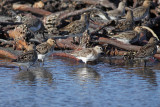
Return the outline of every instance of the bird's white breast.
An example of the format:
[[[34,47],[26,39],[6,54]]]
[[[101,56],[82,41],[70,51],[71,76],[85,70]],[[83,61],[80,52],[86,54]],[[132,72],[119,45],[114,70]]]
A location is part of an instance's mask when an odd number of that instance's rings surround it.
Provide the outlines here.
[[[122,38],[124,39],[121,39],[117,38],[117,40],[122,42],[126,44],[130,44],[128,39]]]
[[[38,59],[43,60],[45,57],[46,56],[42,54],[38,54]]]

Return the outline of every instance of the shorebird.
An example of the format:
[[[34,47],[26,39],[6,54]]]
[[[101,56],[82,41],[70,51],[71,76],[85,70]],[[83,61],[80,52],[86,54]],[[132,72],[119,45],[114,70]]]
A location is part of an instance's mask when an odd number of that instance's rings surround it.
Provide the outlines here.
[[[88,61],[93,61],[97,59],[102,52],[103,52],[102,47],[98,46],[96,46],[92,48],[83,48],[82,50],[73,52],[74,53],[70,54],[81,60],[86,64]]]
[[[107,21],[111,19],[109,17],[106,13],[106,12],[100,9],[97,8],[89,12],[90,14],[90,19],[91,19],[96,22],[98,21],[99,23],[99,21],[103,22],[103,21],[107,20]]]
[[[157,38],[153,37],[151,37],[148,43],[140,48],[140,50],[135,54],[135,58],[140,58],[144,59],[145,65],[146,67],[146,61],[150,58],[154,56],[152,55],[155,55],[157,51],[157,46],[158,42]]]
[[[143,19],[149,15],[150,6],[151,4],[151,0],[145,0],[143,3],[143,5],[133,9],[132,12],[133,10],[134,21],[139,21]]]
[[[44,17],[43,22],[45,28],[49,34],[56,34],[54,33],[58,34],[57,33],[59,34],[57,27],[57,24],[58,26],[60,21],[59,20],[60,15],[65,12],[68,12],[68,10],[65,11],[60,12],[56,12],[47,16]]]
[[[118,34],[117,35],[109,36],[112,38],[122,42],[126,44],[129,44],[134,43],[138,41],[140,37],[141,27],[137,26],[139,27],[137,27],[133,30],[126,31]]]
[[[123,1],[122,0],[119,4],[117,9],[108,11],[107,10],[107,14],[111,21],[112,20],[116,20],[120,18],[121,16],[125,15],[125,6],[126,2]]]
[[[16,33],[17,31],[19,35],[15,35],[15,38],[13,39],[18,40],[26,38],[26,34],[27,36],[30,32],[27,30],[27,26],[23,24],[16,26],[14,30]]]
[[[123,31],[132,30],[135,25],[135,21],[133,19],[133,14],[132,10],[128,10],[126,16],[125,17],[126,19],[117,20],[119,21],[117,23],[114,30],[117,31]]]
[[[80,46],[84,48],[88,47],[87,46],[87,44],[88,46],[91,39],[91,36],[89,30],[86,30],[83,34],[81,39]]]
[[[21,14],[16,16],[17,20],[17,22],[22,22],[25,26],[26,24],[26,26],[30,32],[34,34],[36,32],[44,30],[44,27],[42,21],[36,17],[30,15],[22,16]]]
[[[80,20],[77,20],[72,22],[66,26],[60,29],[60,31],[67,31],[69,34],[69,36],[74,37],[78,37],[82,36],[83,32],[85,32],[85,30],[87,30],[89,26],[89,14],[85,13],[84,12],[81,16]]]
[[[44,27],[42,21],[36,17],[30,15],[22,16],[21,14],[16,16],[17,20],[17,22],[22,22],[22,24],[16,27],[15,30],[21,31],[20,33],[23,35],[17,39],[19,39],[26,38],[24,39],[29,39],[33,37],[34,36],[34,37],[38,36],[34,33],[42,33],[43,35],[43,39],[44,37]],[[32,34],[34,35],[30,35],[31,34]]]
[[[29,17],[25,16],[28,18],[25,18],[24,23],[27,27],[30,32],[31,32],[34,36],[36,32],[42,32],[43,34],[44,28],[42,21],[36,17]]]
[[[25,53],[24,53],[17,57],[19,58],[12,60],[12,62],[18,65],[19,65],[19,70],[21,70],[21,66],[23,66],[27,67],[27,71],[29,67],[34,64],[37,60],[37,52],[34,50],[30,50],[32,51],[29,51]]]
[[[50,38],[50,39],[47,40],[47,41],[40,44],[36,46],[36,50],[38,55],[38,59],[42,61],[44,63],[45,56],[50,54],[53,50],[53,46],[55,43],[55,41],[54,40]]]

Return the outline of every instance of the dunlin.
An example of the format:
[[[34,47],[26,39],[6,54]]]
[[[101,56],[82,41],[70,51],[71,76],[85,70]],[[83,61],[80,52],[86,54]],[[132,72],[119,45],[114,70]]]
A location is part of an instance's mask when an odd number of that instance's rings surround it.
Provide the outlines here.
[[[53,48],[53,46],[55,43],[55,41],[54,40],[50,38],[50,39],[47,40],[47,41],[40,44],[36,46],[36,50],[38,55],[38,59],[43,61],[42,62],[44,61],[46,55],[48,55],[52,52]]]
[[[88,61],[93,61],[97,59],[99,57],[100,53],[102,53],[103,52],[102,47],[98,46],[96,46],[92,48],[83,48],[83,49],[79,51],[75,51],[75,52],[70,55],[72,55],[81,60],[86,64]]]
[[[114,20],[118,19],[122,16],[125,15],[125,6],[126,2],[122,1],[123,2],[120,2],[117,9],[108,11],[107,13],[109,18],[112,20]]]
[[[127,12],[126,19],[124,19],[118,20],[117,25],[116,23],[115,30],[118,31],[123,31],[132,30],[135,24],[135,21],[133,19],[133,14],[132,10],[128,10]]]
[[[147,58],[153,56],[157,51],[157,45],[158,41],[157,38],[153,37],[151,37],[148,43],[140,48],[140,50],[136,53],[135,57],[140,58]]]
[[[75,35],[78,34],[82,34],[87,28],[88,30],[89,22],[89,15],[86,13],[85,13],[81,15],[81,19],[79,20],[74,21],[69,24],[63,28],[59,30],[64,31],[68,31],[70,35],[71,34]]]
[[[140,50],[135,54],[135,58],[140,58],[144,59],[145,65],[146,67],[146,61],[150,58],[154,56],[152,55],[155,55],[157,51],[157,46],[158,42],[157,38],[153,37],[151,37],[148,43],[140,48]]]
[[[40,21],[41,20],[35,17],[29,17],[25,19],[24,23],[27,27],[30,32],[35,35],[34,33],[37,32],[42,32],[44,29],[43,23]]]
[[[94,21],[95,21],[104,20],[102,21],[109,20],[110,19],[106,13],[106,12],[100,9],[97,8],[89,12],[90,14],[90,18]]]
[[[31,33],[34,34],[35,32],[39,32],[44,30],[44,27],[42,21],[36,17],[32,16],[28,14],[26,16],[22,16],[21,14],[16,16],[18,22],[22,22],[25,26],[26,24],[26,26]]]
[[[20,14],[21,15],[17,15],[17,20],[18,22],[22,22],[22,24],[16,27],[16,29],[20,29],[20,30],[23,35],[24,36],[22,36],[18,39],[26,37],[25,39],[29,39],[33,37],[32,35],[30,35],[30,33],[34,35],[34,38],[36,36],[38,36],[34,33],[44,33],[44,27],[42,21],[36,17],[29,15],[23,16]],[[27,35],[28,35],[30,36],[26,36]],[[44,34],[43,37],[44,39]]]
[[[12,62],[18,65],[19,65],[19,71],[21,68],[21,66],[23,66],[27,67],[27,71],[29,67],[34,64],[37,60],[37,52],[34,50],[30,50],[32,51],[29,51],[25,53],[24,53],[17,57],[19,58],[12,60]]]
[[[57,24],[57,20],[60,14],[60,12],[56,12],[58,13],[54,13],[49,15],[45,17],[44,18],[43,20],[44,26],[48,33],[51,34],[56,33],[54,32],[58,33],[57,30],[58,32],[57,26],[56,28]]]
[[[140,27],[137,27],[133,30],[127,31],[120,33],[116,35],[111,36],[111,38],[115,39],[122,42],[126,44],[129,44],[137,42],[139,40],[141,29]]]
[[[143,3],[143,5],[133,9],[132,11],[133,11],[134,20],[137,21],[139,21],[143,19],[149,15],[150,6],[151,4],[151,0],[145,0]]]
[[[74,21],[69,24],[63,28],[60,29],[60,31],[66,31],[70,34],[68,35],[72,37],[72,36],[74,37],[78,36],[82,36],[83,32],[88,29],[89,25],[89,14],[85,13],[81,15],[81,19],[79,20]]]

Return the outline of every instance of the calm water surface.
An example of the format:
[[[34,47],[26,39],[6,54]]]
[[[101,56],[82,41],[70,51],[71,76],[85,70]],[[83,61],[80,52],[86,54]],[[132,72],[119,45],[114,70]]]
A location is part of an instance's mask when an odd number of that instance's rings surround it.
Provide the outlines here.
[[[33,67],[28,71],[25,70],[25,68],[21,71],[15,66],[11,64],[7,64],[5,67],[3,61],[0,62],[0,107],[58,107],[62,106],[69,107],[108,107],[156,107],[160,107],[160,62],[149,62],[146,68],[143,67],[143,62],[139,62],[125,61],[120,58],[102,58],[103,60],[96,63],[92,63],[85,66],[81,63],[77,63],[72,60],[65,58],[48,58],[43,67]]]

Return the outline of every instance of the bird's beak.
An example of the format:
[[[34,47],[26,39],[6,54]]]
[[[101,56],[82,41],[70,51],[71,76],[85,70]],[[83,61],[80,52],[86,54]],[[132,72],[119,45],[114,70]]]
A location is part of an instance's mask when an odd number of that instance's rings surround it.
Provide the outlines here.
[[[89,18],[92,22],[95,22],[93,19]]]

